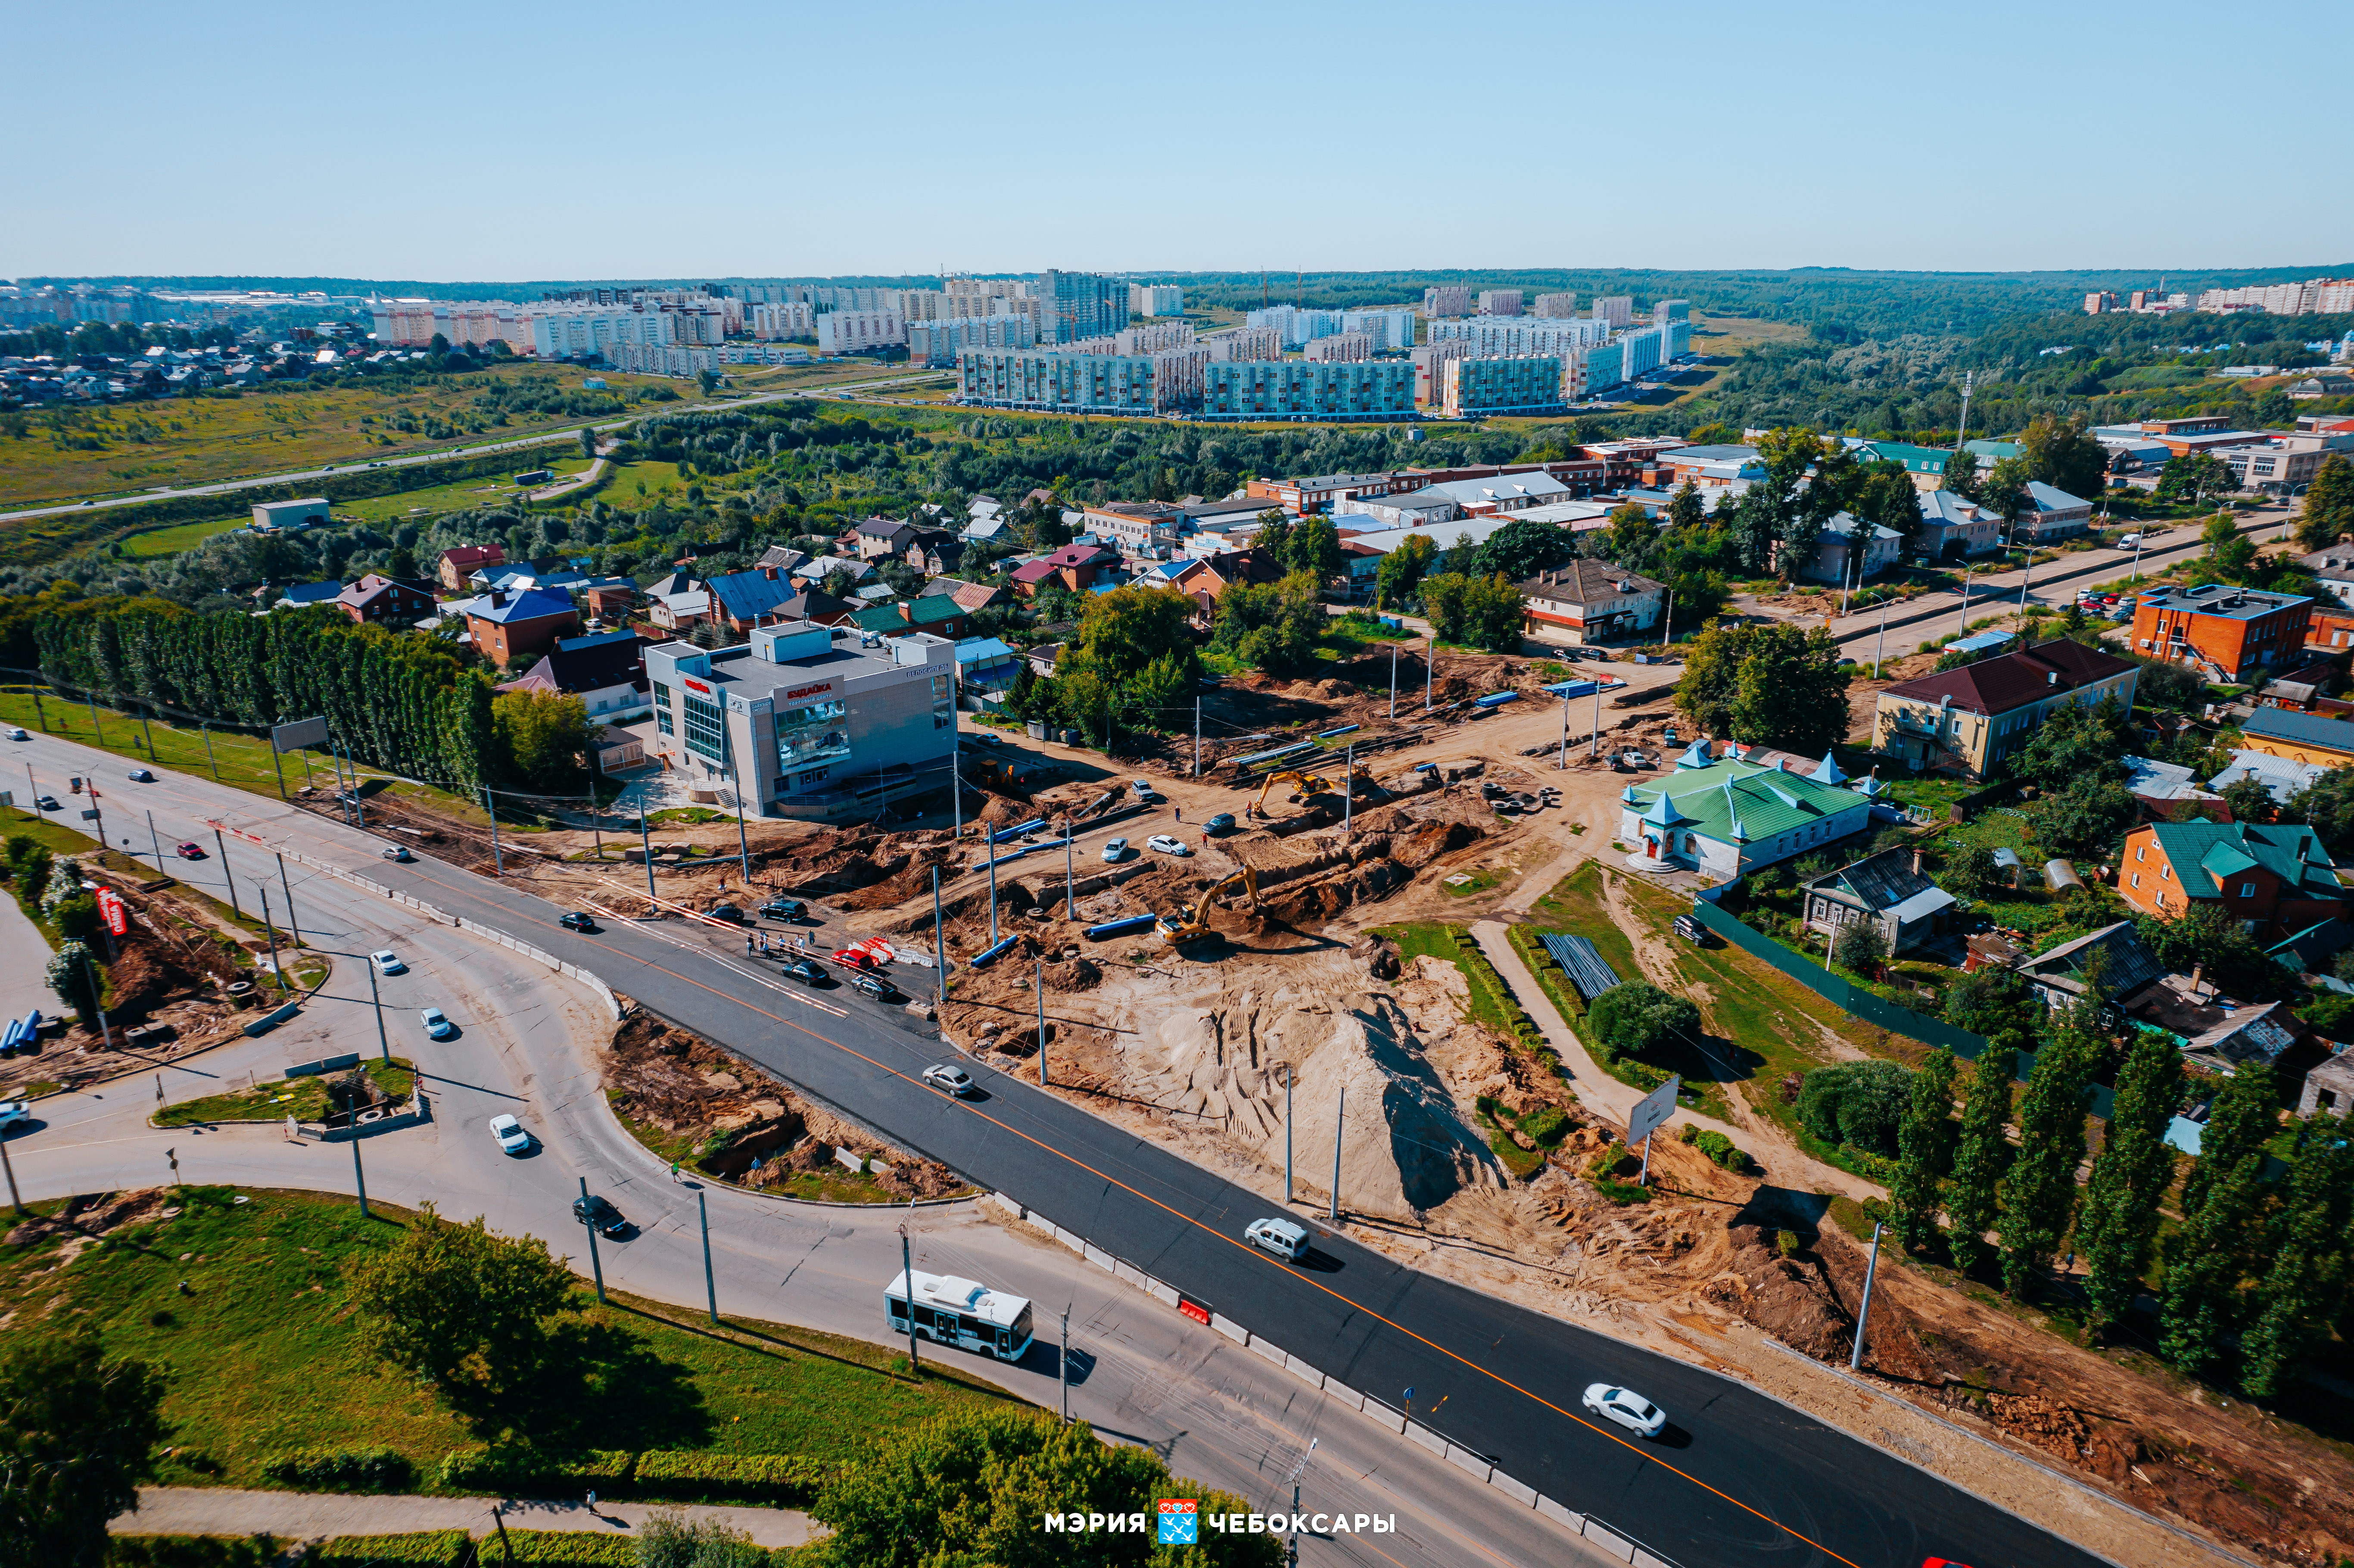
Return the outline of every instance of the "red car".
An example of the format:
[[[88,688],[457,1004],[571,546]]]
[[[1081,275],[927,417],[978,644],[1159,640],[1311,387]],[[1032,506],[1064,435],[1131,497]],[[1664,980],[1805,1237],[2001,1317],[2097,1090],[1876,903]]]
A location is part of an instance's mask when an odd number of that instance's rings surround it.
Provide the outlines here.
[[[848,948],[834,952],[832,956],[833,961],[845,967],[863,971],[877,970],[880,967],[871,954],[855,948]]]
[[[175,853],[180,858],[192,861],[206,858],[206,852],[192,840],[177,843]]]
[[[1969,1568],[1967,1565],[1957,1561],[1940,1557],[1931,1557],[1924,1561],[1923,1568]]]

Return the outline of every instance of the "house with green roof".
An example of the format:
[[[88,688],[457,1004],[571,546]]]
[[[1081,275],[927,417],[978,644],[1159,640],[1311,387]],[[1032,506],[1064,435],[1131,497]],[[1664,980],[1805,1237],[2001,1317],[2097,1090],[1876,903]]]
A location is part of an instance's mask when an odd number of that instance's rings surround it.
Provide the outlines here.
[[[1813,770],[1800,773],[1776,756],[1771,765],[1744,760],[1732,744],[1718,757],[1705,738],[1695,740],[1676,763],[1674,773],[1649,788],[1629,785],[1622,796],[1618,839],[1636,846],[1627,863],[1643,872],[1695,871],[1721,882],[1866,831],[1879,787],[1875,779],[1850,780],[1828,754]]]
[[[2219,907],[2261,941],[2272,944],[2347,916],[2353,900],[2317,835],[2307,825],[2285,823],[2157,822],[2137,827],[2126,835],[2119,863],[2118,892],[2137,909],[2166,918],[2179,918],[2197,906]]]
[[[970,613],[949,596],[928,596],[871,607],[853,613],[847,620],[862,631],[887,637],[897,637],[916,631],[925,631],[954,641],[970,635]]]

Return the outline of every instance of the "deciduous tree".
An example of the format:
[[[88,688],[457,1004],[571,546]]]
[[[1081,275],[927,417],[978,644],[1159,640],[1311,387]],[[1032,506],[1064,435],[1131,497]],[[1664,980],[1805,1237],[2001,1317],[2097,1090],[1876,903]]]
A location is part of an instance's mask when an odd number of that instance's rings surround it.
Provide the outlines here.
[[[2011,1086],[2017,1065],[2016,1033],[1996,1035],[1975,1063],[1965,1100],[1952,1179],[1948,1184],[1946,1207],[1951,1224],[1947,1246],[1956,1267],[1967,1274],[1990,1254],[1986,1236],[1999,1213],[2000,1179],[2011,1158],[2005,1129],[2012,1107]]]
[[[1392,609],[1405,608],[1416,595],[1422,579],[1431,567],[1437,554],[1436,543],[1426,535],[1416,534],[1406,535],[1379,564],[1377,586],[1382,604]]]
[[[2354,462],[2343,453],[2332,453],[2317,469],[2304,497],[2296,532],[2300,547],[2309,552],[2324,550],[2354,530]]]
[[[2185,1220],[2168,1245],[2166,1281],[2160,1306],[2160,1352],[2175,1368],[2193,1375],[2202,1375],[2221,1359],[2238,1316],[2242,1283],[2250,1271],[2264,1197],[2264,1145],[2275,1124],[2274,1080],[2268,1068],[2244,1065],[2221,1083],[2201,1132],[2200,1155],[2185,1180],[2180,1207]]]
[[[62,1568],[99,1568],[109,1560],[109,1520],[137,1507],[137,1485],[152,1476],[154,1448],[167,1430],[160,1414],[164,1382],[157,1371],[135,1358],[108,1359],[95,1332],[69,1329],[64,1331],[19,1332],[0,1363],[0,1563]]]
[[[2349,1209],[2354,1209],[2354,1131],[2344,1118],[2319,1114],[2299,1125],[2278,1210],[2268,1228],[2264,1267],[2255,1295],[2253,1318],[2243,1338],[2245,1387],[2259,1397],[2273,1397],[2287,1386],[2314,1346],[2326,1337],[2339,1298],[2348,1284]]]
[[[2084,1002],[2048,1035],[2030,1075],[2019,1109],[2020,1151],[2004,1181],[1998,1224],[2005,1292],[2016,1298],[2029,1296],[2040,1284],[2069,1227],[2076,1200],[2075,1172],[2084,1157],[2086,1140],[2084,1093],[2099,1056],[2096,1003]]]
[[[2104,1145],[2093,1164],[2076,1228],[2078,1248],[2088,1265],[2089,1325],[2094,1334],[2105,1334],[2130,1308],[2151,1261],[2159,1222],[2159,1206],[2173,1177],[2173,1157],[2164,1139],[2183,1096],[2180,1052],[2172,1038],[2155,1030],[2137,1030],[2117,1079]]]
[[[1821,626],[1804,632],[1785,622],[1755,629],[1741,664],[1731,718],[1732,736],[1745,745],[1767,745],[1810,754],[1825,751],[1848,729],[1847,676],[1840,668],[1838,646]]]
[[[539,1238],[497,1236],[480,1216],[463,1227],[441,1220],[428,1202],[415,1224],[388,1246],[355,1259],[345,1268],[345,1285],[365,1347],[394,1366],[436,1383],[453,1403],[478,1419],[492,1417],[498,1398],[533,1376],[547,1347],[550,1319],[568,1306],[573,1287],[571,1274]]]
[[[1893,1223],[1901,1244],[1916,1251],[1927,1246],[1938,1237],[1939,1177],[1949,1156],[1956,1059],[1950,1051],[1937,1048],[1913,1076],[1910,1097],[1897,1136],[1900,1168],[1892,1188]]]

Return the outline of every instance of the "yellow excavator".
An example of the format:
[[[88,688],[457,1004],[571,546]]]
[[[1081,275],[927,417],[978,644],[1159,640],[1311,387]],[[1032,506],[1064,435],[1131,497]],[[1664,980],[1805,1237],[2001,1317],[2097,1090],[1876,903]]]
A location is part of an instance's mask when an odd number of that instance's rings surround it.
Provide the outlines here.
[[[1295,798],[1302,800],[1319,795],[1337,793],[1339,787],[1323,776],[1304,771],[1288,770],[1268,775],[1252,809],[1252,815],[1264,816],[1264,801],[1276,785],[1287,782],[1292,786]],[[1348,776],[1349,786],[1352,791],[1370,788],[1374,781],[1371,770],[1363,765],[1357,765]]]
[[[1209,887],[1189,910],[1158,916],[1156,925],[1163,943],[1173,947],[1205,938],[1214,934],[1205,921],[1215,896],[1239,883],[1254,911],[1257,907],[1257,878],[1255,869],[1246,866]]]

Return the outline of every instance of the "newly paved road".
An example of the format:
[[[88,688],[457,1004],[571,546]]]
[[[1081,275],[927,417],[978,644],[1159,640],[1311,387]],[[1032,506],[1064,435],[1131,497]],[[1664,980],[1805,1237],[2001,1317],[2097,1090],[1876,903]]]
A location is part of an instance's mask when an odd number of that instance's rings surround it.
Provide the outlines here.
[[[613,1287],[700,1311],[705,1299],[697,1186],[675,1182],[612,1118],[588,1049],[611,1024],[593,990],[292,859],[281,883],[276,857],[245,833],[383,878],[398,870],[375,858],[375,842],[312,816],[173,771],[133,785],[125,760],[38,734],[1,752],[74,806],[64,779],[79,772],[100,779],[110,839],[148,856],[150,810],[169,870],[225,898],[224,863],[248,911],[267,889],[281,923],[289,883],[305,939],[340,956],[334,977],[290,1025],[159,1069],[167,1099],[175,1102],[277,1076],[285,1065],[342,1051],[378,1049],[365,952],[389,948],[408,968],[379,981],[392,1048],[419,1063],[434,1107],[430,1124],[366,1139],[359,1146],[371,1196],[544,1238],[586,1276],[590,1264],[567,1207],[583,1177],[642,1228],[631,1240],[600,1245],[604,1276]],[[707,1200],[716,1298],[727,1313],[874,1340],[885,1338],[878,1290],[899,1267],[899,1223],[907,1223],[917,1267],[987,1280],[1037,1302],[1038,1345],[1014,1367],[928,1345],[923,1353],[1052,1408],[1058,1402],[1059,1310],[1071,1307],[1075,1414],[1123,1440],[1150,1445],[1181,1474],[1230,1490],[1268,1511],[1290,1501],[1284,1479],[1312,1441],[1318,1447],[1302,1483],[1304,1506],[1394,1514],[1396,1535],[1310,1542],[1305,1560],[1379,1568],[1398,1560],[1475,1568],[1539,1561],[1599,1563],[1592,1549],[1532,1511],[1511,1507],[1460,1471],[1033,1233],[995,1223],[972,1203],[912,1211],[801,1205],[711,1186]],[[17,1177],[31,1198],[168,1181],[167,1148],[187,1181],[352,1192],[357,1181],[349,1147],[290,1141],[277,1127],[150,1128],[156,1080],[143,1075],[40,1101],[38,1120],[8,1140]],[[542,1140],[530,1159],[510,1159],[494,1147],[482,1124],[498,1112],[515,1113]],[[425,1039],[416,1012],[440,1005],[461,1030],[447,1043]],[[170,846],[190,838],[212,850],[204,861],[178,862]],[[717,968],[708,952],[662,954]],[[224,824],[227,862],[215,846],[211,821]],[[422,882],[418,895],[458,909]]]
[[[1341,1236],[1323,1235],[1306,1266],[1289,1267],[1242,1245],[1241,1231],[1267,1203],[1027,1084],[982,1071],[985,1098],[954,1103],[921,1086],[917,1075],[945,1050],[920,1019],[832,991],[812,995],[671,921],[645,929],[620,921],[588,938],[558,927],[556,909],[526,893],[426,861],[402,867],[371,860],[371,840],[225,790],[226,819],[264,837],[336,850],[366,874],[583,966],[661,1015],[730,1047],[894,1138],[1035,1209],[1356,1388],[1426,1414],[1432,1425],[1565,1506],[1605,1519],[1691,1568],[1766,1563],[1912,1566],[1929,1556],[2062,1568],[2098,1560],[1896,1459],[1727,1380],[1400,1266]],[[1577,1395],[1593,1381],[1626,1383],[1662,1404],[1674,1422],[1665,1442],[1638,1445],[1585,1420]],[[211,791],[208,783],[169,774],[174,790]]]

